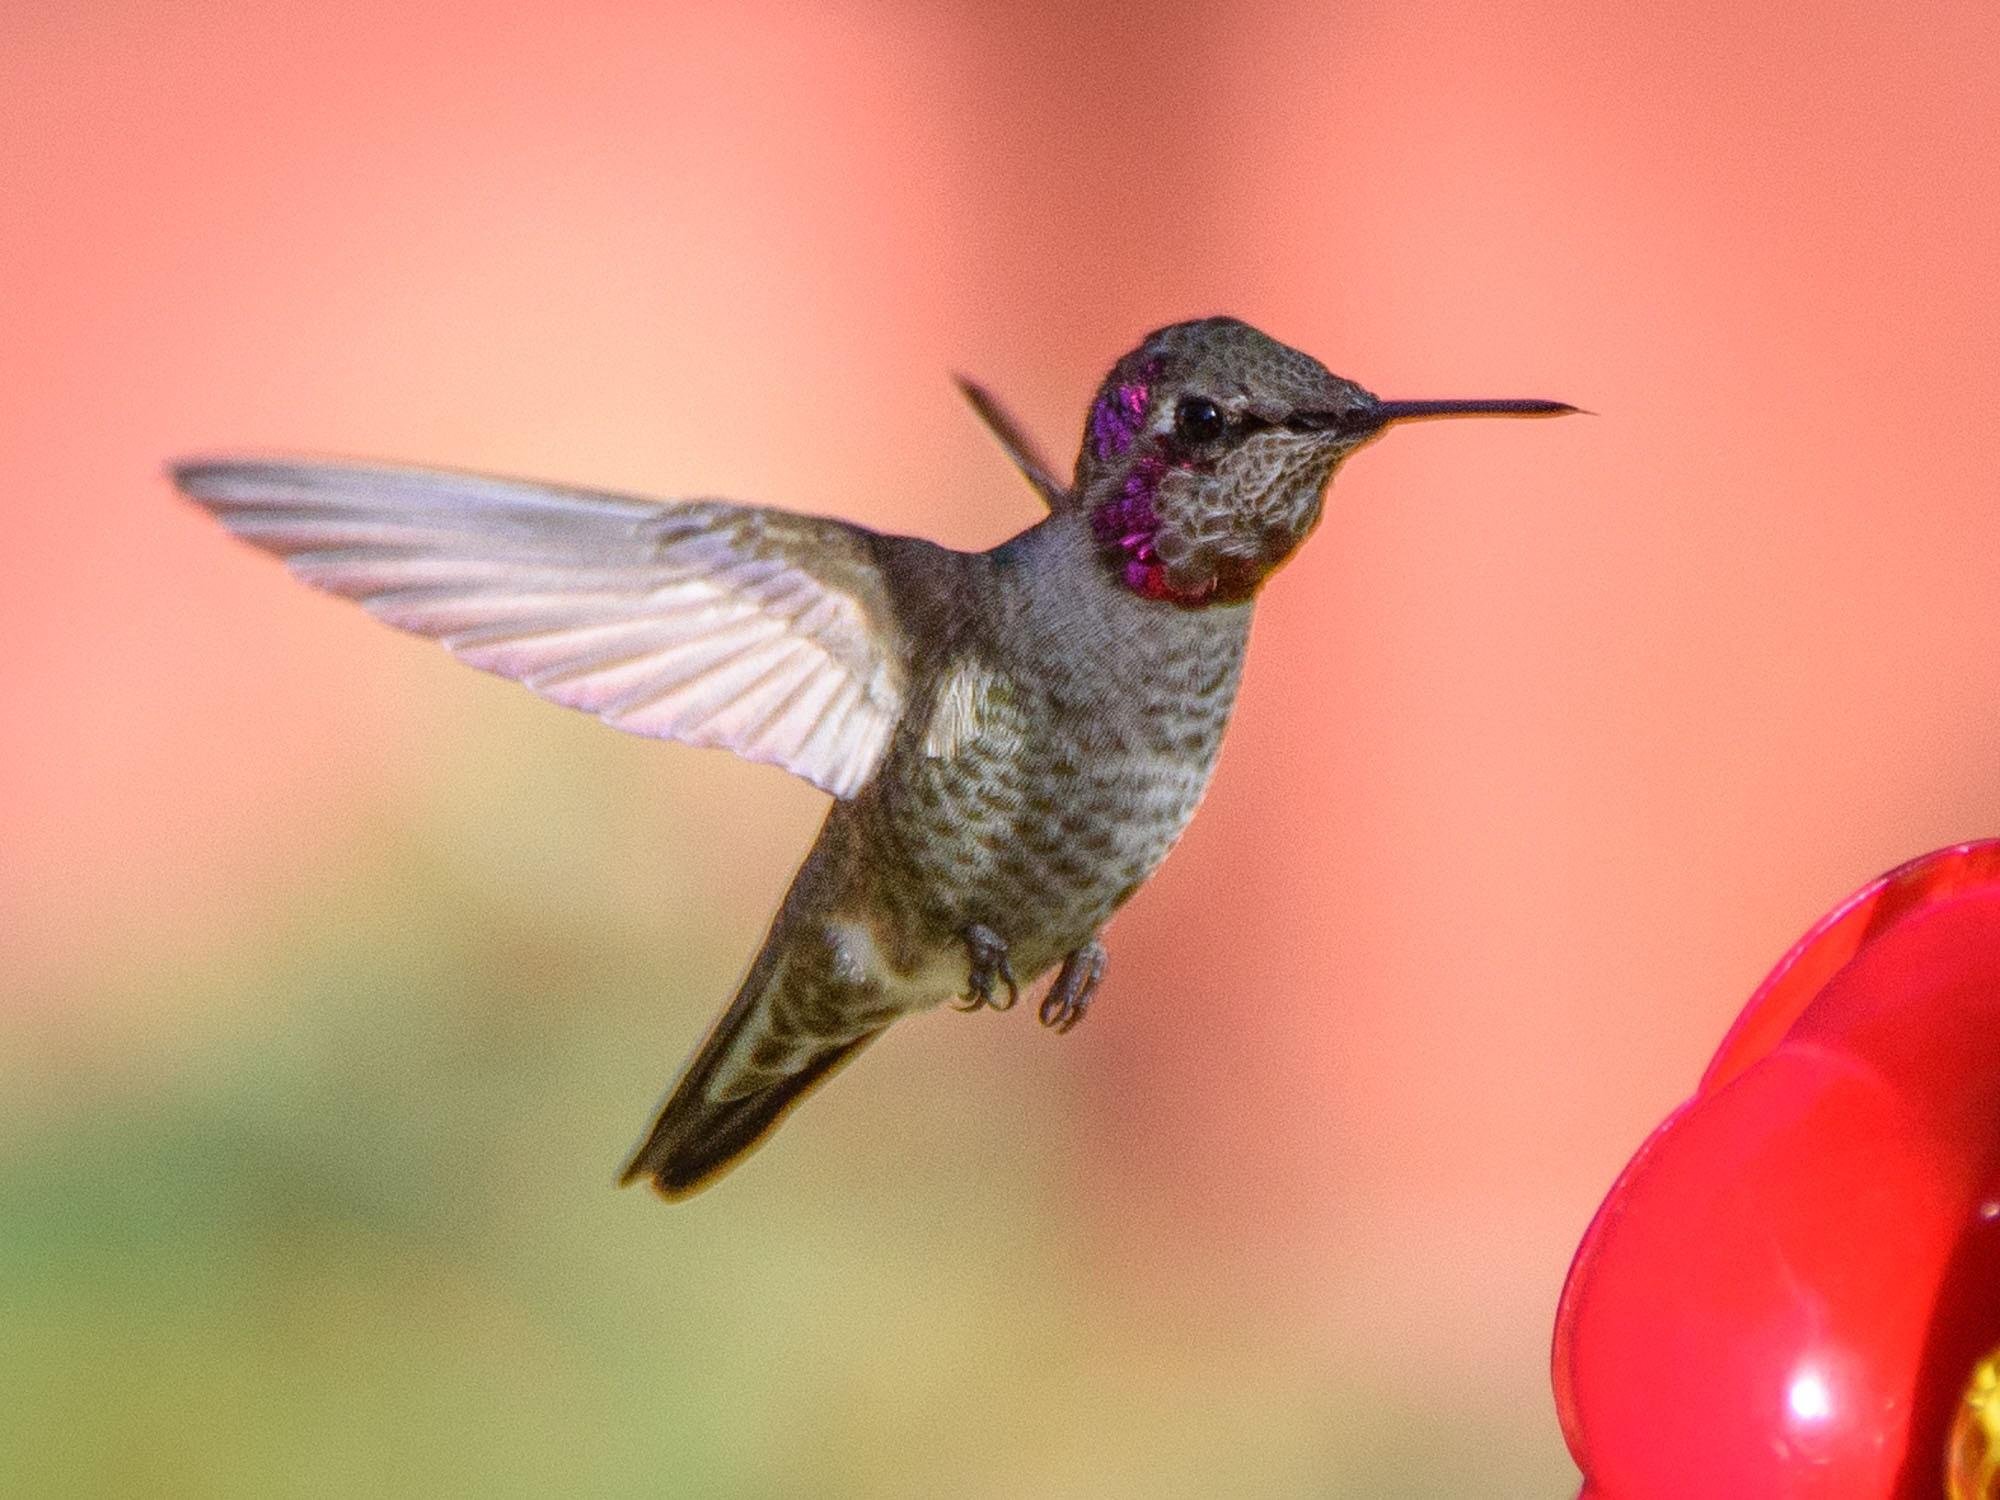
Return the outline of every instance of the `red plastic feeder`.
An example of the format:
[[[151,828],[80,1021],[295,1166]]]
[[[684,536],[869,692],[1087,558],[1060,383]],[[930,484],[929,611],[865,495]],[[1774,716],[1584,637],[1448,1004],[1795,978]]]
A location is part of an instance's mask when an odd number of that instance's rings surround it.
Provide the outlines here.
[[[1628,1164],[1587,1230],[1570,1270],[1557,1320],[1552,1372],[1565,1438],[1585,1477],[1582,1500],[2000,1497],[2000,841],[1982,841],[1932,853],[1866,886],[1814,927],[1754,994],[1694,1094],[1653,1133]]]

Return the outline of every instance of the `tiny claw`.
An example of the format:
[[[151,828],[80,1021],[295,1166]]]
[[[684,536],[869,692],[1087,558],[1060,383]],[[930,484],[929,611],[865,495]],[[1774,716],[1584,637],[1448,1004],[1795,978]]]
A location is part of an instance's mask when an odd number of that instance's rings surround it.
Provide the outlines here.
[[[974,924],[965,930],[964,937],[971,962],[967,994],[958,1009],[969,1011],[987,1007],[1003,1011],[1011,1008],[1018,1000],[1019,988],[1009,962],[1007,944],[991,929],[981,924]],[[994,997],[995,981],[1005,985],[1007,997],[1003,1003]]]
[[[1082,1019],[1104,974],[1107,963],[1107,951],[1100,942],[1094,940],[1066,956],[1055,981],[1041,1003],[1039,1013],[1040,1021],[1058,1034],[1065,1034]]]

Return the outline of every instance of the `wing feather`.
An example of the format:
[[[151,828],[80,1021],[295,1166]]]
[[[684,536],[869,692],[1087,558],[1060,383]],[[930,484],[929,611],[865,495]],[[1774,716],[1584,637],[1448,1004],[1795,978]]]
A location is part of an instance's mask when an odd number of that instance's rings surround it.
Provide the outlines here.
[[[438,639],[459,658],[632,732],[734,751],[750,759],[779,764],[839,796],[851,796],[875,774],[906,698],[909,654],[866,533],[847,523],[713,501],[657,502],[581,489],[434,470],[217,459],[176,465],[175,483],[243,539],[282,558],[304,582],[356,601],[397,628]]]
[[[1063,509],[1070,501],[1069,487],[1063,484],[1022,426],[991,392],[961,374],[955,378],[961,392],[1021,475],[1053,511]]]

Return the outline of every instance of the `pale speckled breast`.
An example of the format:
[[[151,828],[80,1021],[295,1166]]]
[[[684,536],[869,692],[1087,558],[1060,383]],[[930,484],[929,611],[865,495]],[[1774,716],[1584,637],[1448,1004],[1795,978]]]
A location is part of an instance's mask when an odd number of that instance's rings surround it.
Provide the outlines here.
[[[1208,784],[1239,683],[1249,606],[1188,611],[1106,592],[1085,604],[1050,610],[1048,594],[1014,601],[1017,612],[995,611],[993,631],[971,640],[932,685],[937,702],[905,724],[879,780],[860,808],[883,905],[921,949],[959,944],[959,933],[976,921],[1006,939],[1015,973],[1024,984],[1088,941],[1158,866],[1187,824]],[[965,712],[955,675],[978,684],[975,726],[940,755],[939,715]]]

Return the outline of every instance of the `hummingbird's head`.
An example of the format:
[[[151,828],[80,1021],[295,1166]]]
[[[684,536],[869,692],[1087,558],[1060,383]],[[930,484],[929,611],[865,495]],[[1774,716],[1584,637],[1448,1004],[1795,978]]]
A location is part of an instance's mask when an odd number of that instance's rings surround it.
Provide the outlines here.
[[[1389,402],[1334,374],[1317,361],[1233,318],[1217,317],[1163,327],[1117,363],[1092,404],[1073,490],[1115,575],[1142,596],[1190,607],[1246,601],[1307,536],[1319,520],[1325,488],[1341,460],[1401,419],[1456,415],[1548,415],[1574,409],[1543,401]]]

